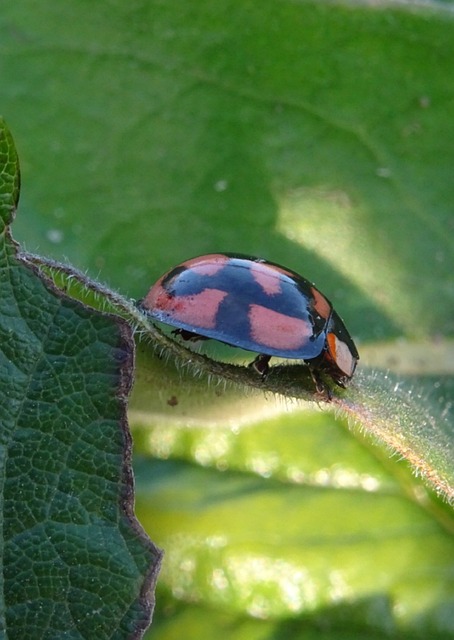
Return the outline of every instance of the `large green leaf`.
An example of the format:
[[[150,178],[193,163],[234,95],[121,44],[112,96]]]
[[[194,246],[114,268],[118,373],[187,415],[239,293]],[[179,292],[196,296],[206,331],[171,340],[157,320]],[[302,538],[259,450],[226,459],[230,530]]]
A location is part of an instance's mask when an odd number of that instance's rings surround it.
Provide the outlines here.
[[[441,532],[438,523],[399,493],[384,486],[374,491],[362,490],[329,482],[327,471],[324,486],[312,488],[232,474],[221,474],[180,464],[145,462],[135,467],[140,480],[137,501],[138,513],[146,526],[157,527],[168,554],[160,583],[182,600],[208,603],[231,613],[248,613],[255,617],[276,621],[324,611],[327,624],[334,624],[340,607],[363,620],[364,629],[370,627],[387,632],[417,632],[421,629],[452,635],[452,578],[446,570],[446,559],[453,556],[453,537]],[[340,460],[338,472],[348,473]]]
[[[0,238],[0,328],[1,338],[0,367],[0,480],[2,535],[2,587],[0,626],[2,638],[138,638],[148,624],[153,602],[153,581],[160,554],[141,530],[133,514],[132,478],[130,466],[130,439],[125,412],[126,399],[131,385],[134,349],[130,328],[122,320],[90,310],[56,291],[17,250],[9,231],[19,195],[19,174],[17,157],[11,137],[0,120],[0,207],[2,232]]]
[[[306,515],[291,515],[300,545],[292,546],[282,530],[282,510],[292,500],[305,506],[315,530],[323,531],[333,512],[309,498],[325,488],[337,505],[339,538],[330,559],[352,591],[337,600],[338,591],[323,589],[329,574],[311,573],[319,608],[271,612],[279,619],[269,623],[244,622],[259,637],[292,637],[322,631],[332,638],[350,623],[351,638],[375,626],[380,634],[389,632],[454,637],[452,582],[452,511],[395,459],[403,456],[441,493],[450,497],[453,484],[452,446],[454,265],[453,216],[454,122],[451,115],[454,88],[450,82],[454,44],[451,3],[437,3],[425,8],[312,2],[204,1],[176,6],[162,1],[91,4],[75,0],[56,6],[24,0],[4,8],[0,24],[0,67],[3,111],[14,128],[26,177],[22,213],[14,228],[28,249],[60,260],[67,257],[78,267],[113,284],[126,295],[142,297],[156,276],[183,259],[203,252],[225,250],[255,254],[281,262],[310,278],[333,300],[359,344],[361,360],[356,384],[333,404],[361,426],[352,430],[300,405],[241,391],[254,380],[226,369],[210,369],[240,382],[240,387],[207,386],[206,379],[194,380],[194,373],[208,372],[202,360],[188,371],[151,355],[148,342],[141,343],[131,416],[137,428],[137,448],[145,454],[181,460],[180,467],[141,463],[138,485],[141,518],[168,555],[162,586],[184,601],[201,600],[200,608],[165,608],[159,614],[161,633],[216,635],[216,629],[243,628],[236,616],[251,610],[233,590],[222,604],[206,591],[207,564],[204,556],[189,592],[184,572],[174,571],[176,561],[195,561],[188,540],[212,536],[221,503],[225,559],[237,553],[231,523],[236,521],[240,537],[271,530],[277,544],[261,556],[267,566],[281,558],[302,570],[311,548],[305,539]],[[343,558],[343,526],[354,526],[368,540],[395,519],[402,524],[401,536],[390,534],[389,559],[372,564],[369,550],[357,551],[368,570],[359,582],[349,581]],[[275,372],[267,382],[269,390],[304,396],[291,374]],[[235,497],[243,481],[247,513],[239,511]],[[258,534],[244,560],[245,568],[260,546]],[[394,369],[394,374],[372,373],[366,365]],[[217,500],[205,500],[205,489],[213,485]],[[213,558],[211,573],[224,569],[219,558]],[[223,613],[208,613],[203,606],[211,602]],[[283,619],[305,615],[304,625]],[[147,331],[140,319],[128,311],[139,329]],[[252,528],[248,514],[261,514]],[[368,588],[376,576],[380,589]],[[266,508],[275,495],[276,509]]]
[[[395,335],[452,334],[452,203],[453,126],[449,108],[454,90],[449,83],[453,46],[450,21],[443,11],[417,14],[401,10],[337,7],[331,3],[268,3],[231,1],[187,3],[178,11],[166,2],[113,2],[88,10],[84,2],[73,0],[58,8],[24,0],[3,11],[0,51],[4,116],[13,122],[26,176],[24,210],[15,232],[30,250],[70,260],[79,267],[87,267],[131,295],[142,296],[155,276],[187,256],[220,249],[248,252],[281,261],[314,280],[339,304],[355,334],[364,339]],[[52,176],[40,169],[52,165]]]

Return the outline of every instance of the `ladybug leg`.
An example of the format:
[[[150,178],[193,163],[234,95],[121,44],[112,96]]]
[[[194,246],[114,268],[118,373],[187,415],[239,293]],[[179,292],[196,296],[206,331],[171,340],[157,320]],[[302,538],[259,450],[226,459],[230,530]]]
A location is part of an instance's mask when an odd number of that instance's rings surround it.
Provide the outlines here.
[[[326,385],[323,381],[318,370],[313,368],[309,366],[309,371],[315,386],[316,392],[322,396],[323,396],[329,400],[333,399],[332,398],[332,393],[330,389]]]
[[[173,336],[174,335],[180,336],[183,340],[188,341],[192,341],[206,340],[210,339],[206,337],[193,332],[183,329],[175,329],[171,332]]]
[[[249,368],[253,369],[260,375],[264,378],[268,374],[269,368],[269,363],[271,356],[263,354],[259,354],[254,360],[253,362],[249,364]]]

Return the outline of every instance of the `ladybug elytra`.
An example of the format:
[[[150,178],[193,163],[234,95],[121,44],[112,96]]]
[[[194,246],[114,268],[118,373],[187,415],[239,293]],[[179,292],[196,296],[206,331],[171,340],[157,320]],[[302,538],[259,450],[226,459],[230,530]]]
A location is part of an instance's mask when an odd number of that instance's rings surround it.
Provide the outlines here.
[[[327,298],[307,280],[296,273],[280,265],[257,258],[236,254],[225,253],[204,255],[185,261],[162,276],[151,288],[139,305],[151,318],[169,325],[185,339],[214,339],[223,343],[257,353],[252,366],[263,375],[267,373],[269,360],[274,357],[302,360],[308,365],[318,388],[318,373],[323,372],[343,388],[353,376],[359,356],[356,347],[343,322]]]

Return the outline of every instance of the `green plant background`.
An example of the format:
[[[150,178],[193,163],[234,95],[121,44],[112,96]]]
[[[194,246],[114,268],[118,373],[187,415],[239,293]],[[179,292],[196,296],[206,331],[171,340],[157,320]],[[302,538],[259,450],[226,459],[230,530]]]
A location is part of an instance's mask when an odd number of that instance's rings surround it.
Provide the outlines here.
[[[222,250],[250,253],[281,262],[315,281],[340,311],[359,344],[363,365],[371,348],[382,367],[405,361],[408,345],[423,339],[426,348],[407,382],[443,411],[453,399],[452,365],[440,373],[432,348],[437,341],[452,355],[454,292],[453,265],[454,139],[452,65],[454,49],[452,4],[434,4],[432,8],[348,5],[335,3],[232,1],[172,3],[70,0],[61,5],[22,1],[3,9],[0,19],[1,111],[13,132],[22,165],[22,197],[13,235],[28,250],[71,263],[127,295],[139,299],[162,272],[189,256]],[[422,490],[403,465],[332,417],[230,389],[224,394],[154,358],[140,345],[131,421],[136,430],[138,514],[154,541],[167,549],[154,634],[161,638],[225,635],[232,638],[355,637],[358,632],[454,636],[451,515],[445,504],[417,499]],[[268,578],[242,583],[234,562],[248,568],[253,557]],[[281,573],[299,576],[287,587],[303,594],[302,603],[286,595],[274,563],[281,561]],[[384,341],[400,337],[390,357],[381,347]],[[344,519],[355,531],[343,531]]]

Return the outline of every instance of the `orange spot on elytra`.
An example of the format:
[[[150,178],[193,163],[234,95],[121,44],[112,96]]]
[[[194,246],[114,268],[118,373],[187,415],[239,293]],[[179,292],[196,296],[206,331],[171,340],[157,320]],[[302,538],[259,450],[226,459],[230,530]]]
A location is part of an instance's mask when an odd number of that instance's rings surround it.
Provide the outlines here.
[[[280,293],[282,289],[281,286],[282,276],[269,265],[264,265],[260,263],[252,263],[250,267],[250,271],[254,279],[262,288],[267,295],[274,295]]]
[[[224,256],[220,254],[208,254],[208,255],[191,259],[184,262],[181,266],[186,268],[199,275],[213,276],[217,273],[228,263],[230,259],[228,256]]]
[[[316,312],[323,318],[327,320],[331,314],[332,308],[328,301],[315,287],[311,287],[311,292],[314,298],[313,306]]]
[[[259,305],[250,305],[249,317],[251,332],[251,338],[260,345],[278,350],[295,350],[299,349],[305,345],[312,334],[312,327],[309,322],[283,314]]]
[[[216,324],[216,315],[220,304],[227,294],[226,292],[214,289],[206,289],[197,294],[185,296],[171,296],[161,289],[149,308],[151,312],[155,311],[162,312],[169,315],[169,320],[180,322],[195,328],[206,329],[214,328]]]

